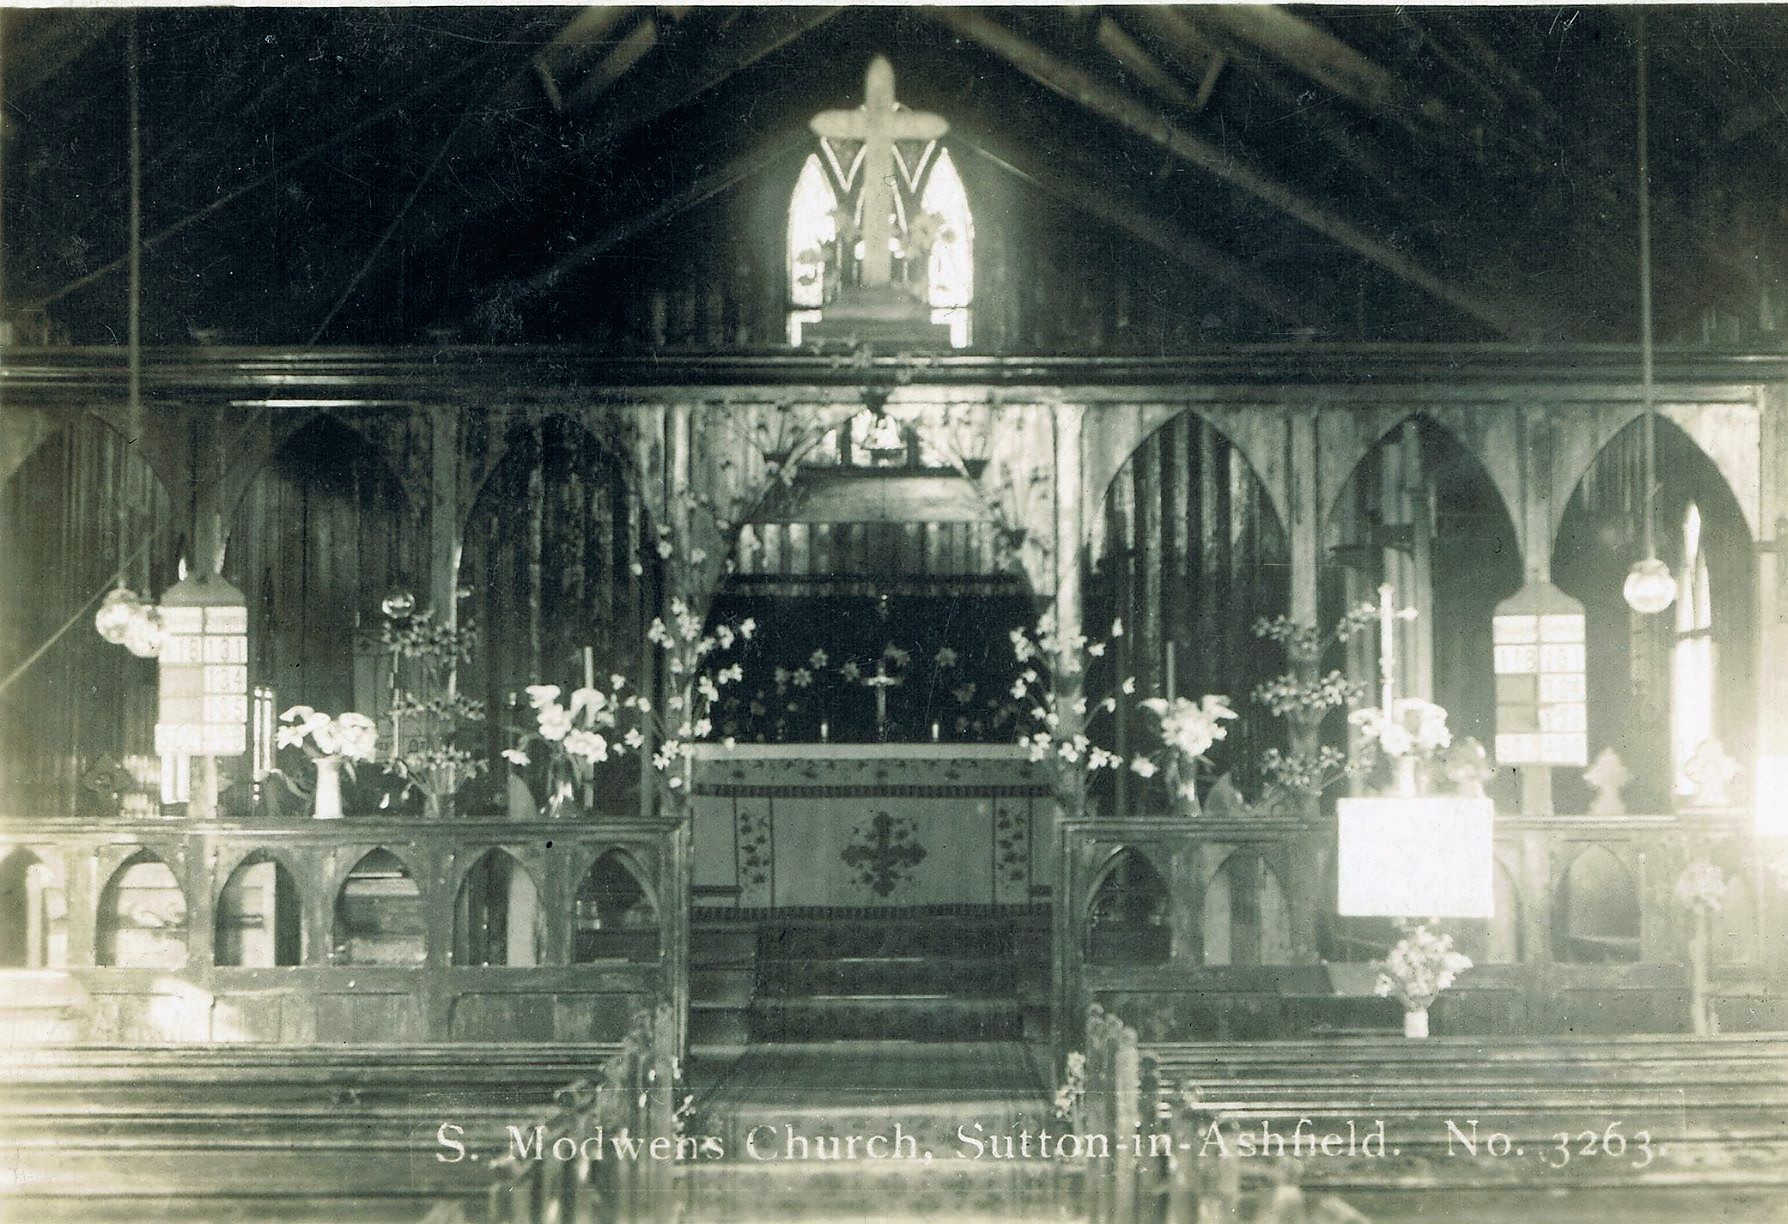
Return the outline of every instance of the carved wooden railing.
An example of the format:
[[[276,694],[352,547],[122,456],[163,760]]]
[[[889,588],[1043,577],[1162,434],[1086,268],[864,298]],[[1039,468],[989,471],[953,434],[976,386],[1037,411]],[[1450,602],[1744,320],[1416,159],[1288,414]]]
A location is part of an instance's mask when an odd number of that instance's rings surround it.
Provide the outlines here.
[[[1108,1151],[1089,1150],[1081,1188],[1083,1209],[1090,1224],[1230,1224],[1241,1219],[1241,1159],[1230,1146],[1207,1142],[1212,1127],[1222,1121],[1220,1113],[1206,1108],[1191,1094],[1165,1093],[1139,1049],[1136,1031],[1096,1004],[1088,1011],[1084,1091],[1071,1119],[1078,1135],[1108,1137]],[[1249,1219],[1256,1224],[1307,1219],[1295,1161],[1273,1161],[1269,1174],[1272,1184]],[[1328,1203],[1326,1217],[1364,1222],[1366,1218],[1338,1203]]]
[[[519,1128],[531,1142],[525,1153],[513,1150],[494,1163],[481,1224],[640,1224],[676,1219],[675,1016],[671,1007],[661,1006],[635,1024],[617,1053],[604,1062],[595,1078],[576,1082],[558,1091],[558,1107]],[[464,1224],[476,1218],[456,1204],[437,1207],[424,1224]],[[599,1137],[606,1150],[598,1154],[588,1145]],[[616,1139],[628,1141],[617,1152]]]

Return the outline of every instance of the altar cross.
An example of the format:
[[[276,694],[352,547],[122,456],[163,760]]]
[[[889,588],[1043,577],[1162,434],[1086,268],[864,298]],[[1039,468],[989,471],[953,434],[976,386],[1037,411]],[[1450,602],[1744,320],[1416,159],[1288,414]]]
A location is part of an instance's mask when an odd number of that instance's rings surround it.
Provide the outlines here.
[[[862,237],[864,248],[861,283],[865,286],[886,286],[892,282],[891,240],[896,188],[894,146],[897,141],[930,141],[940,139],[948,130],[948,123],[938,115],[910,110],[895,101],[893,68],[886,58],[877,54],[870,63],[866,72],[864,105],[853,109],[824,111],[812,119],[809,126],[820,138],[863,142]]]
[[[1413,621],[1419,614],[1416,608],[1395,609],[1394,589],[1388,582],[1378,588],[1378,614],[1380,629],[1381,708],[1388,720],[1394,701],[1395,648],[1395,621]]]
[[[903,679],[889,674],[886,668],[886,660],[877,660],[875,675],[867,678],[863,681],[865,685],[874,689],[876,708],[876,721],[878,738],[886,739],[888,689],[903,684]]]

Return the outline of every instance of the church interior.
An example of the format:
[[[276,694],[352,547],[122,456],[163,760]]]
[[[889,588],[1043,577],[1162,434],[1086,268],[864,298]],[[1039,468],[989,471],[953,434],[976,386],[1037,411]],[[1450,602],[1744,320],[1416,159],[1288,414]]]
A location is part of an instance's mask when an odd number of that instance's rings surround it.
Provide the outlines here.
[[[1499,8],[1396,6],[744,7],[0,9],[0,1204],[47,1221],[1276,1221],[1779,1221],[1788,1214],[1788,15],[1770,6]]]

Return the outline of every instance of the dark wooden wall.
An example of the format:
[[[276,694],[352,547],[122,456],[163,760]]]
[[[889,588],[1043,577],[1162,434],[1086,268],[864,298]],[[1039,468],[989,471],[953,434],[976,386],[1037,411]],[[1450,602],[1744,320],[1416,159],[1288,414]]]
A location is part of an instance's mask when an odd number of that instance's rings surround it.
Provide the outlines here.
[[[333,714],[367,707],[375,695],[365,661],[357,686],[356,659],[370,659],[380,623],[379,602],[396,586],[418,591],[425,583],[426,544],[415,507],[382,455],[358,432],[332,417],[319,417],[291,436],[250,484],[234,518],[222,573],[245,593],[250,618],[252,682],[273,685],[280,710],[299,702]]]
[[[1238,770],[1237,785],[1258,794],[1258,780],[1247,772],[1264,748],[1281,743],[1280,729],[1248,698],[1254,687],[1281,667],[1276,650],[1262,645],[1251,633],[1256,619],[1285,613],[1290,592],[1286,536],[1266,491],[1240,451],[1205,420],[1187,412],[1167,423],[1139,447],[1111,485],[1101,511],[1105,527],[1088,586],[1086,625],[1090,637],[1105,638],[1114,619],[1121,616],[1127,630],[1089,681],[1096,693],[1115,676],[1135,676],[1139,695],[1164,694],[1166,650],[1174,649],[1177,695],[1196,698],[1208,693],[1230,696],[1240,717],[1210,756],[1219,773]],[[1135,752],[1160,744],[1152,718],[1133,710],[1120,738]]]
[[[102,757],[132,769],[140,796],[128,802],[137,814],[153,810],[156,666],[100,639],[93,627],[94,596],[111,588],[121,568],[127,585],[153,599],[173,581],[178,542],[171,527],[170,495],[151,468],[119,435],[94,417],[84,416],[46,441],[0,491],[0,677],[55,637],[49,651],[0,696],[0,805],[11,812],[55,815],[118,810],[109,795],[83,790],[80,784]]]

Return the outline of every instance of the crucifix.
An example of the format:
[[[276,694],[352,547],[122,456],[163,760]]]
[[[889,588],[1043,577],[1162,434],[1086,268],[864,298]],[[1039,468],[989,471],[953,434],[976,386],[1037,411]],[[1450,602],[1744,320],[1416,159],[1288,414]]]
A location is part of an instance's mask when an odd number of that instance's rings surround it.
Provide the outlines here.
[[[1388,582],[1378,587],[1378,611],[1380,634],[1381,708],[1388,719],[1394,702],[1395,642],[1395,621],[1413,621],[1419,613],[1415,608],[1395,609],[1394,589]]]
[[[823,139],[860,141],[863,145],[862,236],[864,246],[862,285],[869,288],[887,287],[892,281],[891,245],[896,193],[895,141],[937,141],[948,131],[948,123],[938,115],[908,109],[895,101],[894,72],[887,58],[875,55],[866,72],[864,105],[854,109],[824,111],[810,121],[811,130]]]
[[[862,683],[874,689],[876,706],[876,722],[878,739],[886,740],[888,690],[903,683],[902,678],[890,675],[887,671],[885,658],[877,661],[875,675],[865,679]]]

